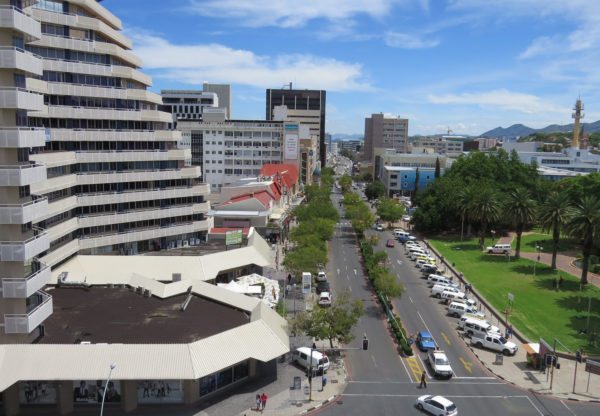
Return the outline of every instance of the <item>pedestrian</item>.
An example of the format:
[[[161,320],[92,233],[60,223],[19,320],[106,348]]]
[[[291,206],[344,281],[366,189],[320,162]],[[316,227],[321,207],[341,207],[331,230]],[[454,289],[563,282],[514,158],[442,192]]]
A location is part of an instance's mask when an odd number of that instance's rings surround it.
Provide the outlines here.
[[[559,281],[558,278],[555,278],[555,288],[558,292],[559,285]]]
[[[261,409],[261,395],[257,393],[255,398],[256,406],[256,411],[260,411]]]
[[[321,391],[323,391],[325,388],[327,384],[327,378],[323,373],[322,380],[322,387]]]
[[[263,392],[262,396],[261,397],[262,410],[263,412],[266,407],[268,397],[267,397],[266,393]]]
[[[421,377],[419,388],[427,388],[426,376],[426,371],[423,371]]]
[[[560,289],[561,286],[562,287],[564,280],[562,275],[560,275],[558,284]]]
[[[291,273],[288,273],[287,280],[288,278],[288,284],[292,283],[291,282],[292,277]]]

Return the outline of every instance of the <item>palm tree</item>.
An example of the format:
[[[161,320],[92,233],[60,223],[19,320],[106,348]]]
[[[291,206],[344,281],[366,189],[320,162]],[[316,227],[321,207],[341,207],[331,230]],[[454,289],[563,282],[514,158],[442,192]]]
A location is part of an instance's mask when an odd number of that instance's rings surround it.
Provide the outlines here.
[[[464,231],[464,227],[465,221],[470,221],[468,216],[471,204],[475,197],[477,193],[477,189],[473,186],[469,186],[461,190],[456,200],[457,205],[457,209],[460,214],[461,220],[461,229],[460,240],[463,241]]]
[[[474,198],[469,205],[469,210],[468,217],[473,220],[479,223],[480,227],[480,239],[479,243],[481,248],[484,249],[486,231],[489,224],[497,221],[499,217],[499,204],[496,195],[490,187],[484,187],[477,192]]]
[[[573,205],[572,213],[566,225],[566,229],[569,235],[583,239],[582,256],[582,263],[581,284],[588,284],[587,276],[589,265],[589,259],[593,247],[594,241],[600,237],[600,199],[594,195],[584,196],[580,201]]]
[[[556,261],[561,230],[563,230],[571,214],[571,206],[565,194],[554,191],[549,196],[545,202],[540,206],[537,214],[540,225],[545,232],[552,232],[552,257],[551,268],[555,270],[556,268]]]
[[[515,254],[515,258],[520,258],[521,240],[524,226],[533,223],[535,218],[536,206],[536,202],[531,197],[529,191],[523,188],[512,189],[508,194],[506,202],[504,205],[504,212],[506,216],[514,222],[517,238]]]

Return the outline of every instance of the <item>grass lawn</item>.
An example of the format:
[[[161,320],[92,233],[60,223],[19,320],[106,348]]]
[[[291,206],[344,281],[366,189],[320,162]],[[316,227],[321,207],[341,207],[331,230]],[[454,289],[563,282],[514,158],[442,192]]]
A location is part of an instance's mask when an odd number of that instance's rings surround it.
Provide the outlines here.
[[[552,238],[550,234],[544,234],[535,232],[530,234],[525,234],[522,236],[521,247],[522,252],[535,252],[536,245],[543,247],[543,252],[548,253],[552,253]],[[564,237],[560,237],[558,251],[562,254],[572,255],[576,257],[581,256],[581,246],[575,240]],[[516,243],[516,238],[512,245],[515,247]]]
[[[480,250],[476,239],[460,241],[456,238],[440,237],[428,240],[448,261],[455,263],[456,267],[491,304],[499,311],[504,311],[507,306],[507,293],[513,293],[515,298],[513,312],[510,319],[514,326],[533,342],[538,342],[540,336],[550,343],[556,338],[574,352],[581,347],[590,355],[600,355],[600,289],[588,284],[581,294],[578,278],[561,272],[565,280],[559,292],[554,289],[554,282],[558,274],[539,262],[536,266],[536,278],[533,277],[534,261],[523,259],[507,261],[505,256],[484,254]],[[591,306],[590,333],[596,334],[591,343],[588,336],[578,334],[579,330],[587,328],[588,295],[592,297]]]

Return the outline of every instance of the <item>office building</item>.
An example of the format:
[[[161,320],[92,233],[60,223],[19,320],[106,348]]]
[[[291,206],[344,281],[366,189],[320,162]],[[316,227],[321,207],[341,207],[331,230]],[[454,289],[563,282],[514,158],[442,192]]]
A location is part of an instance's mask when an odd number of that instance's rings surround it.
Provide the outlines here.
[[[219,101],[219,108],[225,108],[228,120],[233,118],[232,105],[232,100],[231,85],[227,84],[213,84],[205,82],[203,85],[203,92],[208,93],[216,93]]]
[[[0,331],[0,343],[28,342],[42,335],[40,325],[53,313],[52,297],[42,289],[48,280],[50,269],[76,254],[132,254],[165,248],[173,241],[203,240],[210,227],[206,214],[209,207],[204,201],[210,190],[200,182],[200,168],[184,165],[191,156],[190,151],[177,149],[180,133],[166,129],[172,115],[159,111],[162,97],[146,90],[152,80],[140,71],[141,60],[131,52],[131,41],[122,34],[120,20],[94,0],[30,1],[11,0],[11,5],[0,8],[3,47],[0,54],[1,89],[0,112],[3,123],[0,132],[0,235],[0,268],[3,290],[0,299],[0,313],[4,325]]]
[[[213,84],[203,83],[203,90],[162,90],[161,95],[163,99],[163,104],[162,109],[172,114],[173,118],[173,123],[168,128],[176,128],[178,120],[203,120],[206,113],[210,113],[211,111],[224,112],[226,120],[231,118],[231,86],[226,84]]]
[[[404,153],[408,152],[408,119],[390,116],[382,113],[379,113],[365,119],[365,126],[364,145],[365,159],[373,163],[376,149],[393,149]]]
[[[452,136],[444,136],[440,137],[419,137],[412,143],[411,148],[412,153],[422,153],[418,150],[424,150],[431,149],[433,153],[434,153],[452,156],[457,156],[463,153],[463,141],[460,139],[453,139]]]
[[[310,135],[316,137],[316,141],[318,145],[318,158],[320,162],[320,167],[324,167],[326,162],[325,126],[326,110],[326,91],[320,90],[299,90],[291,89],[291,84],[289,89],[266,89],[266,120],[277,120],[275,110],[276,107],[281,106],[287,107],[287,111],[286,120],[296,122],[309,127]]]
[[[342,151],[344,150],[352,152],[360,152],[363,148],[363,141],[359,140],[342,140],[336,143],[338,143],[338,148]]]
[[[501,147],[510,154],[514,149],[517,153],[521,162],[528,164],[536,163],[540,167],[552,168],[566,171],[584,173],[584,174],[600,172],[600,155],[594,154],[588,149],[583,149],[571,147],[565,149],[561,152],[545,152],[539,150],[543,143],[536,142],[524,142],[522,143],[504,143]]]

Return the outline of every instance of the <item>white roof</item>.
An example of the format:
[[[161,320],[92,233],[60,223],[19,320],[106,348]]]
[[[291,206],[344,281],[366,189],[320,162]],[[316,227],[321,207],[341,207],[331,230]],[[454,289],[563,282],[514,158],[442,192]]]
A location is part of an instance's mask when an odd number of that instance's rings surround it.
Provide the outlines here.
[[[196,379],[251,358],[265,362],[276,358],[289,351],[289,340],[284,319],[257,299],[234,293],[204,282],[194,282],[192,291],[202,296],[242,309],[250,314],[250,322],[246,324],[188,344],[46,344],[0,345],[0,392],[20,380],[52,380],[105,379],[110,363],[117,365],[112,375],[114,379],[127,380],[152,379]]]
[[[273,266],[271,250],[265,240],[256,233],[254,229],[250,229],[248,236],[248,245],[240,248],[198,256],[105,256],[101,255],[93,256],[78,255],[71,260],[53,269],[49,284],[56,284],[59,275],[63,272],[68,272],[67,281],[84,281],[90,285],[111,284],[127,284],[133,286],[136,279],[145,278],[152,280],[172,281],[174,272],[181,274],[182,280],[199,281],[205,281],[214,280],[221,271],[237,268],[250,264],[255,264],[262,267]]]

